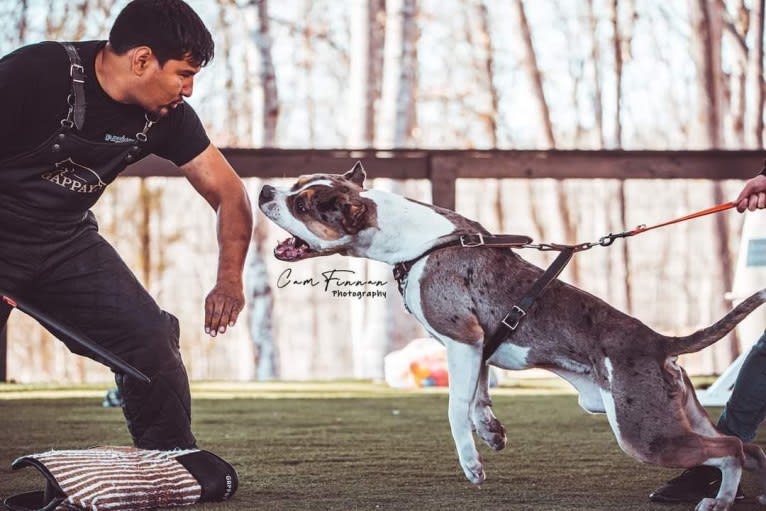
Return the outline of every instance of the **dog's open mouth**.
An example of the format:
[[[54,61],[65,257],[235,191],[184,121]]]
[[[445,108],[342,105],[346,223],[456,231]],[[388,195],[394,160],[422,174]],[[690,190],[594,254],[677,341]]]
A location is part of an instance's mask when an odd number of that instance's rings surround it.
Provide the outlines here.
[[[274,250],[274,254],[277,259],[290,262],[299,260],[318,255],[318,252],[310,248],[308,244],[303,240],[297,237],[292,237],[280,242]]]

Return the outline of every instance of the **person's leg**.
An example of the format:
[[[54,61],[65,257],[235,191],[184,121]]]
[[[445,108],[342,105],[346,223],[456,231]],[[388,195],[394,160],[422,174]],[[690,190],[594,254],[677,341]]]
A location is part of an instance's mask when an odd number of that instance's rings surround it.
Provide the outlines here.
[[[717,427],[721,432],[738,437],[746,442],[751,442],[755,436],[757,429],[766,417],[766,331],[750,350],[740,370],[731,395],[718,422]]]
[[[26,294],[25,299],[52,318],[70,326],[125,360],[151,378],[151,384],[142,383],[129,376],[117,374],[116,379],[125,401],[124,412],[135,446],[147,449],[195,448],[196,442],[191,430],[191,403],[188,380],[179,350],[179,329],[177,319],[159,308],[111,246],[93,228],[88,230],[52,252],[33,287],[34,292]],[[75,353],[99,359],[64,337],[63,342]]]

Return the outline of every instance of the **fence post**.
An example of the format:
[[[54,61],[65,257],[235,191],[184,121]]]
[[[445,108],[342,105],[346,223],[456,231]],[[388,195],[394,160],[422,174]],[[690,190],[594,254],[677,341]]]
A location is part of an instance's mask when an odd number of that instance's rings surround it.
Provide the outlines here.
[[[437,206],[454,210],[456,206],[456,193],[457,163],[456,159],[445,156],[433,155],[430,159],[428,173],[432,188],[432,203]]]

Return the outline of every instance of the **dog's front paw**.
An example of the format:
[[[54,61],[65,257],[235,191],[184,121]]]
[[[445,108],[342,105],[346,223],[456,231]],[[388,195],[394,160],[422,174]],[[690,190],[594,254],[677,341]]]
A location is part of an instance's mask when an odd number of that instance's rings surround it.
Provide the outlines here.
[[[507,441],[507,437],[505,429],[501,422],[495,418],[486,422],[482,422],[477,432],[481,439],[491,448],[496,451],[499,451],[506,447]]]
[[[705,498],[699,502],[695,508],[695,511],[727,511],[731,509],[732,502],[721,499]]]
[[[486,478],[481,459],[477,459],[472,462],[461,462],[461,466],[467,479],[473,484],[478,486],[484,482]]]
[[[756,501],[760,504],[762,505],[766,505],[766,494],[762,495],[760,495],[756,497]]]

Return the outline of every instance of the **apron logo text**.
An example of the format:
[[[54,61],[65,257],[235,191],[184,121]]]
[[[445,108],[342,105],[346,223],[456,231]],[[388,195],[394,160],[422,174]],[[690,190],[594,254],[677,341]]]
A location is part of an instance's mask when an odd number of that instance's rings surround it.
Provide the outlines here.
[[[49,172],[43,173],[41,177],[46,180],[73,192],[87,194],[101,192],[107,185],[103,182],[98,174],[93,170],[74,162],[70,158],[55,164],[55,170]]]

